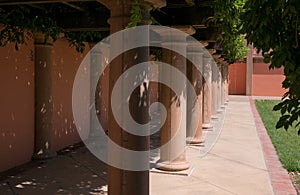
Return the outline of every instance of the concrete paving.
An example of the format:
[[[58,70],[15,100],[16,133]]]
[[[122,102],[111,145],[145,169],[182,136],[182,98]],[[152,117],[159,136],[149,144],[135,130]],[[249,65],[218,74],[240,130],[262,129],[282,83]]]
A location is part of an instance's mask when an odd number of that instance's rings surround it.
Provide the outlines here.
[[[248,97],[238,96],[231,96],[226,111],[220,114],[219,120],[214,122],[216,128],[211,131],[205,131],[206,141],[204,146],[188,146],[187,151],[187,158],[191,163],[193,168],[189,176],[182,175],[166,174],[151,172],[150,177],[151,195],[186,195],[204,195],[217,194],[224,195],[228,194],[253,195],[270,195],[274,194],[264,156],[254,121]],[[71,148],[67,149],[55,158],[45,161],[35,161],[6,173],[0,174],[0,194],[3,195],[27,195],[79,194],[107,194],[106,171],[106,165],[89,153],[85,147],[78,147],[77,149]]]
[[[179,176],[164,174],[151,173],[151,189],[152,195],[158,195],[179,194],[183,195],[200,194],[218,194],[223,195],[228,194],[255,195],[272,195],[273,191],[268,171],[266,167],[265,161],[260,142],[257,133],[248,97],[238,96],[231,96],[230,101],[226,109],[223,123],[223,127],[219,136],[212,148],[203,156],[201,146],[197,151],[194,146],[187,149],[188,158],[195,169],[190,176]],[[207,131],[206,134],[213,134],[214,132]],[[219,117],[221,121],[223,117]]]
[[[0,195],[63,195],[68,194],[77,195],[84,194],[82,195],[91,194],[107,194],[107,184],[106,180],[107,176],[106,169],[106,165],[104,164],[90,153],[84,146],[76,149],[71,148],[54,158],[44,161],[35,161],[15,169],[7,173],[5,173],[8,177],[3,176],[3,178],[0,182]]]

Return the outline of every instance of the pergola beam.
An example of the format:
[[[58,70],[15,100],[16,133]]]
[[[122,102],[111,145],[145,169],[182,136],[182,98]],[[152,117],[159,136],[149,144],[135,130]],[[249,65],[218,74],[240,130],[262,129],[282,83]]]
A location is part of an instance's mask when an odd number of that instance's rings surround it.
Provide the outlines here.
[[[188,5],[190,6],[194,6],[195,5],[195,1],[193,0],[185,0]]]
[[[213,0],[201,0],[203,1],[198,1],[197,4],[197,6],[202,7],[211,7],[213,4]]]
[[[145,0],[148,2],[152,4],[156,7],[160,8],[165,7],[167,3],[166,0]],[[95,0],[98,2],[106,6],[107,7],[109,7],[114,6],[114,2],[110,0]]]
[[[145,0],[148,2],[152,4],[157,7],[161,8],[166,6],[167,3],[166,0]]]
[[[82,8],[73,4],[69,3],[65,1],[61,2],[66,5],[79,11],[86,12],[84,11],[87,11]]]
[[[11,0],[0,1],[0,6],[18,5],[25,5],[36,4],[40,4],[57,3],[62,3],[66,2],[64,3],[75,2],[87,2],[96,1],[94,0],[19,0],[15,1]]]
[[[88,31],[93,31],[98,32],[96,31],[101,32],[107,32],[111,29],[108,27],[94,27],[90,28],[86,27],[88,28],[69,28],[63,29],[67,32],[76,32],[81,31],[79,32]]]

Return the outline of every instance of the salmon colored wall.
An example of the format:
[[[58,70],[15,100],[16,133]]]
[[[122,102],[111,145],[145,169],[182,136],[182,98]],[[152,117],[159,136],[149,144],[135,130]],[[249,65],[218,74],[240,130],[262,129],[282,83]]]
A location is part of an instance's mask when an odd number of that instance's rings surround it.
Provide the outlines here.
[[[282,83],[284,79],[283,69],[279,69],[269,70],[269,65],[262,62],[253,63],[252,86],[252,96],[281,96],[287,91],[282,88]],[[229,94],[236,95],[246,95],[246,63],[236,63],[229,66]]]
[[[30,161],[32,157],[34,146],[34,46],[32,41],[26,45],[21,46],[19,51],[15,51],[14,44],[10,44],[4,48],[0,46],[0,88],[1,92],[0,99],[0,166],[0,172],[25,163]],[[53,127],[53,146],[54,150],[58,150],[75,143],[81,141],[79,137],[73,121],[72,104],[72,88],[76,72],[81,62],[89,49],[88,46],[84,54],[77,53],[75,49],[69,47],[67,40],[57,40],[53,47],[53,56],[54,60],[52,76],[53,80],[53,102],[54,106]]]
[[[26,45],[20,46],[20,50],[16,51],[13,44],[9,44],[5,47],[0,47],[0,90],[1,91],[0,100],[0,172],[24,163],[30,161],[33,153],[34,143],[34,62],[33,43],[31,42]]]
[[[242,62],[240,63],[235,63],[230,65],[229,68],[229,94],[234,95],[245,95],[246,93],[246,63]]]
[[[53,101],[54,107],[53,111],[54,115],[53,122],[53,146],[56,151],[74,143],[81,141],[77,132],[76,127],[74,123],[72,109],[72,92],[73,84],[77,70],[87,52],[88,52],[89,48],[88,46],[83,54],[78,53],[74,48],[69,48],[67,40],[61,39],[63,40],[56,41],[53,46],[53,56],[54,60],[53,69]],[[88,96],[89,99],[89,94],[85,94]]]
[[[279,96],[281,97],[287,91],[282,88],[282,83],[285,77],[284,77],[283,73],[283,69],[279,69],[269,70],[269,64],[261,63],[254,63],[253,66],[252,87],[252,95],[255,96]]]

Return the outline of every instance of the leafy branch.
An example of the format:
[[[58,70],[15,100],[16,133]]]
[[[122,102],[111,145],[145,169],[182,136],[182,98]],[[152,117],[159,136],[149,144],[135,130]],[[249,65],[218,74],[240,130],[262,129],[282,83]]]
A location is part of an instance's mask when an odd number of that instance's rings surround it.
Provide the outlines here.
[[[64,33],[64,37],[68,40],[70,48],[71,47],[75,47],[77,52],[78,52],[82,53],[85,49],[85,43],[83,42],[100,42],[103,37],[101,33],[100,32],[90,31],[79,31],[77,32],[66,32]]]
[[[138,26],[144,19],[149,19],[154,24],[159,24],[155,18],[150,14],[150,10],[154,10],[153,11],[157,10],[159,11],[160,9],[156,7],[152,4],[144,0],[134,0],[132,4],[131,10],[130,12],[131,16],[130,17],[130,21],[128,25],[127,24],[127,28]]]
[[[246,11],[242,16],[243,20],[243,26],[242,30],[247,34],[246,38],[251,43],[253,43],[257,50],[262,52],[266,63],[270,63],[270,69],[283,67],[284,71],[285,79],[282,84],[283,88],[288,89],[288,92],[284,94],[283,99],[286,99],[273,108],[275,110],[280,110],[282,115],[275,127],[279,128],[283,127],[287,130],[289,127],[294,125],[299,128],[298,134],[300,134],[299,122],[300,116],[300,84],[299,80],[300,76],[300,50],[299,43],[300,39],[299,30],[299,23],[298,16],[300,12],[300,2],[293,0],[279,0],[277,1],[257,0],[246,1],[245,7]]]
[[[241,34],[241,30],[242,26],[240,17],[245,11],[243,7],[245,3],[245,0],[216,0],[214,3],[214,22],[221,26],[222,32],[217,40],[218,44],[222,47],[222,51],[231,62],[243,60],[247,53],[248,47],[245,45],[246,41]]]
[[[15,42],[15,48],[18,49],[18,45],[26,43],[28,40],[33,38],[33,33],[40,32],[45,33],[45,43],[49,41],[50,36],[55,42],[61,30],[52,19],[46,16],[33,15],[27,7],[21,5],[16,8],[9,11],[6,11],[0,8],[0,22],[3,26],[0,32],[0,46],[6,46],[10,42]]]
[[[54,41],[56,41],[59,35],[64,34],[65,38],[68,40],[71,47],[75,47],[78,52],[83,52],[85,48],[84,41],[100,41],[102,34],[99,32],[91,32],[87,31],[83,32],[65,32],[63,28],[59,27],[54,19],[50,15],[33,13],[32,10],[25,6],[20,5],[10,10],[4,10],[0,8],[0,22],[3,26],[0,29],[0,46],[5,46],[9,43],[15,43],[15,49],[18,50],[18,45],[25,44],[30,40],[34,38],[34,33],[43,33],[45,38],[44,43],[47,44],[51,38]]]

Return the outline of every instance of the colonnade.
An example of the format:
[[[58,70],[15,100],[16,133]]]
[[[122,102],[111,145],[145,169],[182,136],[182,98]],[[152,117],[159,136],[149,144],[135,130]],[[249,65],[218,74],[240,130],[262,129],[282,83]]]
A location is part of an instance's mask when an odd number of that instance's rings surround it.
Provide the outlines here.
[[[180,45],[187,57],[185,60],[175,52],[170,51],[162,52],[162,61],[169,64],[184,73],[193,87],[193,89],[196,93],[196,99],[190,98],[191,93],[187,87],[185,87],[181,97],[177,97],[175,102],[170,100],[174,100],[174,94],[167,92],[165,86],[161,87],[159,93],[162,98],[160,100],[166,107],[168,115],[166,123],[161,130],[161,146],[169,141],[173,141],[167,148],[161,149],[160,158],[156,167],[161,170],[175,172],[189,169],[190,165],[186,158],[184,150],[187,144],[192,145],[202,144],[205,140],[202,136],[204,130],[213,130],[214,126],[212,121],[219,120],[220,113],[222,113],[228,101],[228,63],[219,55],[205,49],[205,45],[200,44],[195,40],[192,41],[186,40],[185,34],[181,34],[182,37],[178,37],[172,40],[181,40],[181,44],[175,41],[171,44]],[[172,27],[192,35],[195,31],[191,30],[192,26],[174,26]],[[179,122],[185,125],[185,131],[178,132]],[[200,110],[197,114],[195,111],[195,102],[197,102]],[[162,39],[161,45],[168,44]],[[172,140],[173,136],[176,140]],[[192,59],[193,63],[189,60]]]
[[[183,88],[181,95],[177,96],[171,89],[165,86],[159,86],[159,101],[165,105],[168,114],[166,122],[162,127],[160,136],[161,144],[168,142],[176,134],[176,139],[164,149],[160,151],[160,159],[157,163],[156,167],[161,170],[175,172],[189,169],[190,165],[187,159],[184,151],[187,144],[200,144],[204,142],[202,135],[202,130],[213,129],[212,120],[218,120],[218,113],[222,112],[224,107],[228,101],[228,63],[218,55],[213,58],[205,50],[205,43],[201,47],[194,41],[187,40],[187,37],[179,33],[170,35],[166,32],[157,32],[161,37],[162,45],[174,44],[180,46],[181,52],[185,53],[187,57],[193,60],[197,64],[193,64],[184,57],[173,51],[162,49],[162,61],[177,69],[186,76],[196,92],[196,99],[192,99],[190,91],[186,88]],[[46,157],[55,155],[55,152],[51,150],[51,137],[50,133],[51,127],[52,106],[51,99],[51,44],[41,46],[41,38],[37,37],[35,42],[36,72],[36,103],[37,107],[36,118],[36,141],[35,156]],[[149,171],[136,171],[122,170],[112,166],[108,166],[108,177],[109,195],[120,194],[126,195],[129,194],[149,194]],[[109,138],[119,145],[128,149],[139,151],[149,150],[149,135],[144,137],[133,135],[125,131],[115,120],[111,108],[111,101],[107,101],[106,112],[108,116],[107,125]],[[109,100],[115,83],[122,74],[129,68],[141,62],[149,61],[149,48],[136,48],[119,56],[110,64],[109,73],[109,82],[102,82],[109,86],[107,91]],[[130,20],[131,1],[127,0],[118,1],[102,0],[98,1],[102,3],[111,11],[111,17],[109,20],[111,34],[124,29]],[[149,119],[149,98],[150,90],[145,90],[141,97],[140,90],[141,85],[131,94],[130,103],[131,116],[139,123],[146,123]],[[191,35],[196,32],[191,26],[174,26],[174,27]],[[166,1],[160,0],[150,0],[148,1],[158,6],[164,6]],[[91,53],[91,60],[98,60],[100,53]],[[182,131],[177,131],[179,123],[184,124],[186,130]],[[194,112],[195,102],[198,102],[199,109],[198,113]],[[145,18],[140,24],[150,24],[150,21]],[[140,106],[138,103],[141,98],[146,102]],[[91,131],[90,137],[97,135],[97,132]],[[195,130],[191,135],[191,129]],[[174,36],[171,40],[169,36]],[[118,42],[113,44],[123,44]],[[201,68],[195,68],[195,65]],[[167,41],[172,40],[172,43]]]

